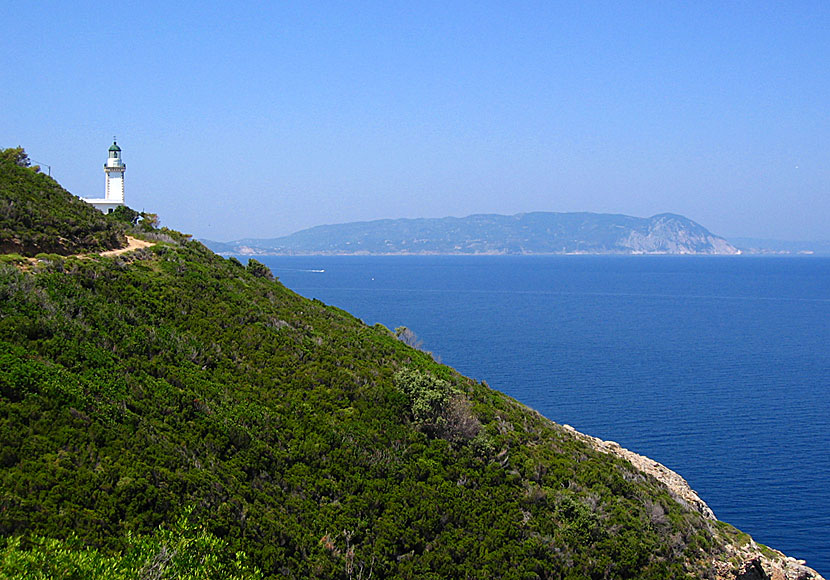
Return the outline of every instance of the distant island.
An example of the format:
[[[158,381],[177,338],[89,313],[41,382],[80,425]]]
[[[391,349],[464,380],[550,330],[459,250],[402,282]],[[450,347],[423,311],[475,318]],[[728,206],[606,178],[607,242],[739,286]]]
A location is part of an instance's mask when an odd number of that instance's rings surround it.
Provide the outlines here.
[[[299,231],[290,235],[271,239],[244,239],[226,243],[202,240],[209,247],[218,253],[252,255],[435,255],[440,254],[491,255],[568,254],[675,254],[733,255],[742,253],[739,249],[699,224],[681,215],[666,213],[644,218],[617,214],[533,212],[513,215],[477,214],[462,218],[389,219],[319,226]]]

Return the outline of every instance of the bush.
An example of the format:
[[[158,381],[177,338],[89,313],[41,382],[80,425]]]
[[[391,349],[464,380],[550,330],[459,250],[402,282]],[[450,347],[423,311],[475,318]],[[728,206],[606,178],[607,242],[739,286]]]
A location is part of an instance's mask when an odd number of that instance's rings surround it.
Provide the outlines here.
[[[396,387],[407,396],[414,423],[425,432],[448,439],[465,441],[473,438],[480,432],[481,424],[476,416],[468,399],[446,381],[413,369],[402,369],[394,375]]]
[[[161,528],[152,536],[127,536],[128,547],[123,553],[111,555],[86,547],[75,536],[65,541],[36,536],[25,540],[19,537],[9,538],[0,551],[0,580],[16,578],[75,578],[89,580],[124,580],[158,578],[175,578],[193,580],[219,578],[238,580],[258,580],[262,578],[261,572],[247,563],[247,557],[242,551],[231,555],[224,541],[188,522],[191,509],[169,529]]]
[[[402,369],[395,374],[395,386],[408,397],[412,414],[415,422],[421,425],[428,426],[435,428],[445,425],[447,421],[444,415],[453,390],[448,382],[413,369]]]

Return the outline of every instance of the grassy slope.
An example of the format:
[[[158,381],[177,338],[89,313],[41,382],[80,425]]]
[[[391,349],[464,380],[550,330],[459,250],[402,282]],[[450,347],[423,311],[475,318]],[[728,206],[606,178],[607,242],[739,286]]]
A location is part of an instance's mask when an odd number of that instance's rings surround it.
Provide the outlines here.
[[[199,244],[169,231],[173,241],[118,258],[52,260],[26,272],[0,265],[0,534],[66,538],[73,529],[84,543],[108,552],[124,548],[126,532],[147,534],[193,507],[190,519],[227,543],[230,552],[243,548],[267,576],[305,577],[372,577],[649,578],[703,577],[696,558],[719,550],[707,523],[672,500],[666,488],[621,461],[594,451],[536,413],[402,344],[382,327],[368,327],[343,311],[296,295],[255,268],[219,258]],[[429,430],[416,422],[411,400],[395,385],[395,373],[404,367],[445,380],[461,393],[481,426],[479,433]],[[450,423],[461,419],[446,411]]]

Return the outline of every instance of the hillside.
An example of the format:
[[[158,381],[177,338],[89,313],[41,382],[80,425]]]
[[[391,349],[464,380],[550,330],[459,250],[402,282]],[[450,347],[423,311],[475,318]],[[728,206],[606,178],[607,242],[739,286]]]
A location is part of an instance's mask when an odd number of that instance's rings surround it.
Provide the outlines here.
[[[205,241],[216,252],[235,254],[498,254],[736,254],[738,250],[697,223],[682,216],[671,214],[662,214],[647,218],[608,214],[535,212],[509,216],[490,214],[473,215],[463,218],[381,220],[320,226],[300,231],[285,237],[272,239],[248,239],[225,243]]]
[[[0,150],[0,252],[33,256],[39,253],[66,255],[89,251],[98,251],[122,247],[126,243],[123,225],[116,220],[110,219],[76,197],[68,194],[56,181],[29,166],[29,159],[21,148]]]
[[[12,259],[0,261],[0,531],[0,579],[70,569],[83,578],[175,577],[296,578],[765,578],[775,565],[791,578],[810,578],[810,571],[713,518],[658,469],[640,467],[637,459],[552,422],[508,397],[461,375],[404,343],[382,326],[369,327],[342,310],[303,298],[281,285],[261,263],[225,260],[179,232],[128,228],[125,232],[153,244],[122,255],[44,256],[34,263]],[[13,203],[43,177],[28,169],[6,193]],[[58,243],[61,232],[42,231],[44,243]],[[74,206],[67,197],[56,204],[61,213]],[[45,206],[45,222],[60,219]]]

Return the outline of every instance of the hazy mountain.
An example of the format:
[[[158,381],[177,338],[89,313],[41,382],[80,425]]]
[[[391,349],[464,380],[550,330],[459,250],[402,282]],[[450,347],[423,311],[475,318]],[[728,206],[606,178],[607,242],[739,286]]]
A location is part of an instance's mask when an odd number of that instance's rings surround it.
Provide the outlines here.
[[[715,235],[696,222],[676,214],[659,214],[647,219],[615,214],[534,212],[513,215],[481,214],[460,218],[391,219],[318,226],[275,239],[245,239],[222,244],[206,241],[208,246],[218,252],[245,254],[738,254],[738,250],[723,238]]]

